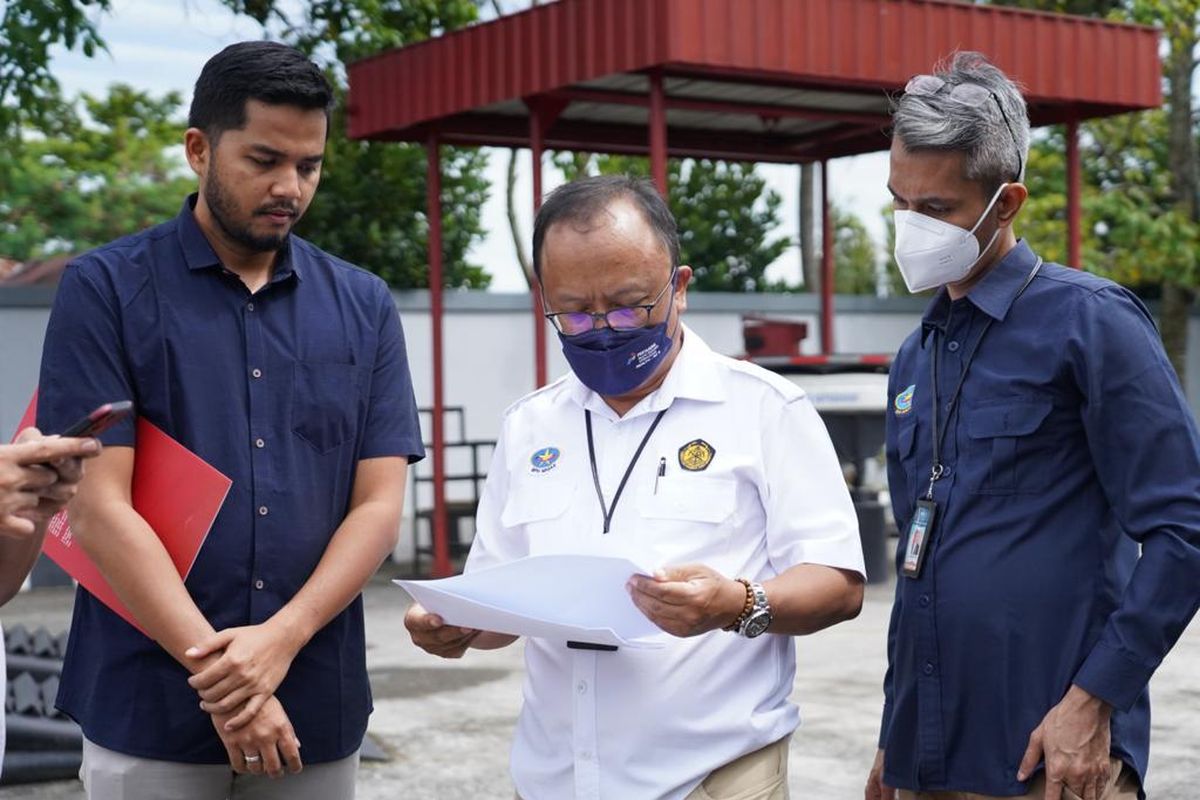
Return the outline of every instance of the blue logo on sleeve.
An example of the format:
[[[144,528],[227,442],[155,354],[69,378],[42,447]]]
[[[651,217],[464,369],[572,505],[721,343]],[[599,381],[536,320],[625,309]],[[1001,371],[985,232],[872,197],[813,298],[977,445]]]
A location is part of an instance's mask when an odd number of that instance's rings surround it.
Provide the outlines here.
[[[915,384],[908,387],[896,395],[894,403],[895,415],[904,415],[910,413],[912,409],[912,405],[915,388]]]

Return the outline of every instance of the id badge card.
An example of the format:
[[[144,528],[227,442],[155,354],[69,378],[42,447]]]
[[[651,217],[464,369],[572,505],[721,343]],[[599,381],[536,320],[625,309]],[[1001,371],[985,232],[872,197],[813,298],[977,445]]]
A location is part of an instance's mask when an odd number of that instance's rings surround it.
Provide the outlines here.
[[[919,577],[934,531],[937,515],[937,505],[935,501],[922,499],[917,502],[908,530],[908,534],[905,547],[902,571],[905,576],[911,578]]]

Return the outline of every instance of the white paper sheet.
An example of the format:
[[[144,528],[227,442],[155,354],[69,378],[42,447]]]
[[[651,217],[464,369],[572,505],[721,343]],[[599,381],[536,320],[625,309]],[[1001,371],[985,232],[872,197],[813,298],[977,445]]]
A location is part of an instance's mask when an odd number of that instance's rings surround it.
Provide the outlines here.
[[[636,648],[662,647],[665,634],[634,605],[624,585],[634,573],[649,574],[648,570],[625,558],[589,555],[559,554],[534,556],[440,580],[396,580],[422,607],[440,616],[447,624],[506,634]]]

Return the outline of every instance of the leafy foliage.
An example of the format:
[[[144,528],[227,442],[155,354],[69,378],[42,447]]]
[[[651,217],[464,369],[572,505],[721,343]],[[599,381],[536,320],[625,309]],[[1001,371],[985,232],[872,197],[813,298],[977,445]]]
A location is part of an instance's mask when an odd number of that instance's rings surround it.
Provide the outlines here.
[[[340,91],[339,110],[332,122],[320,190],[297,231],[319,246],[379,274],[396,288],[428,287],[428,220],[426,214],[426,155],[422,145],[351,140],[345,135],[345,64],[380,51],[421,41],[474,22],[479,12],[472,0],[310,0],[295,13],[293,4],[263,0],[222,0],[232,11],[250,16],[277,32],[279,39],[300,49],[327,67],[327,73]],[[467,251],[482,237],[481,212],[490,188],[484,176],[487,158],[480,150],[447,147],[442,149],[442,190],[444,283],[450,287],[485,288],[491,279],[484,267],[467,263]]]
[[[672,160],[668,164],[668,202],[678,224],[682,261],[694,269],[693,288],[703,291],[728,291],[735,292],[780,291],[788,288],[767,280],[765,271],[792,243],[785,237],[770,237],[780,223],[779,210],[782,200],[756,172],[752,164],[707,160]],[[589,174],[619,174],[650,175],[647,158],[623,156],[590,156],[585,154],[559,153],[553,159],[568,181]]]
[[[84,97],[80,109],[63,102],[47,63],[53,45],[79,46],[89,56],[104,45],[90,11],[110,11],[110,0],[9,0],[0,19],[0,137],[10,152],[0,168],[0,253],[25,258],[86,248],[137,230],[173,215],[195,182],[176,168],[181,164],[169,150],[182,142],[180,96],[155,99],[126,87],[114,87],[107,99]],[[353,141],[346,138],[343,102],[331,127],[321,188],[297,232],[333,253],[374,271],[399,288],[428,286],[425,151],[421,145]],[[346,62],[381,50],[420,41],[475,21],[478,7],[470,0],[317,0],[299,5],[271,0],[221,0],[230,9],[265,23],[272,34],[304,51],[324,66],[344,101]],[[443,148],[443,228],[445,284],[455,287],[486,288],[491,278],[482,267],[467,263],[467,253],[482,236],[480,212],[490,190],[484,176],[487,157],[478,150]]]
[[[88,11],[94,11],[96,16],[111,9],[111,0],[8,0],[0,5],[0,136],[0,143],[11,148],[22,124],[43,121],[42,116],[53,111],[58,102],[59,87],[49,68],[51,50],[60,44],[71,51],[78,47],[88,57],[106,48]]]
[[[22,260],[41,258],[51,254],[81,252],[124,234],[146,228],[174,215],[195,183],[179,154],[171,152],[182,141],[183,125],[177,119],[182,98],[175,92],[158,98],[124,85],[114,85],[105,98],[82,95],[83,114],[74,106],[60,101],[43,109],[36,125],[26,129],[24,145],[15,151],[8,186],[0,198],[0,253]]]
[[[1158,286],[1167,281],[1195,286],[1200,266],[1200,227],[1175,205],[1170,173],[1166,166],[1165,112],[1159,110],[1094,121],[1081,126],[1082,197],[1083,261],[1087,267],[1152,297],[1158,295]],[[1046,259],[1063,262],[1067,259],[1065,145],[1064,129],[1057,127],[1046,131],[1031,149],[1027,183],[1031,194],[1020,221],[1021,231]]]
[[[835,234],[834,263],[834,291],[839,294],[892,295],[903,289],[898,270],[889,263],[881,274],[875,244],[862,221],[854,214],[835,206],[831,209]]]
[[[1159,26],[1166,45],[1163,61],[1165,108],[1123,117],[1094,121],[1084,126],[1081,146],[1084,186],[1081,200],[1085,221],[1084,264],[1138,289],[1142,294],[1162,297],[1160,324],[1164,346],[1182,382],[1185,378],[1188,318],[1200,281],[1200,134],[1193,91],[1200,37],[1200,0],[993,0],[995,4],[1078,13]],[[1053,256],[1055,238],[1065,243],[1064,193],[1054,187],[1062,185],[1061,157],[1064,152],[1061,133],[1051,133],[1031,154],[1030,183],[1035,192],[1027,218],[1036,218],[1034,238]]]

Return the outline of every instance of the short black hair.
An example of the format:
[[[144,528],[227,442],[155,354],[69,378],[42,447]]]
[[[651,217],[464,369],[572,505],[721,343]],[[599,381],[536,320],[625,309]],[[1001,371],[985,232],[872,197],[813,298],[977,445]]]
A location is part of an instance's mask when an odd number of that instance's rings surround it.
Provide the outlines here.
[[[540,280],[542,250],[546,234],[553,225],[561,222],[590,223],[615,200],[625,198],[633,202],[668,252],[672,270],[680,263],[680,249],[677,224],[667,204],[654,185],[648,179],[626,175],[606,175],[583,178],[560,186],[548,195],[535,218],[533,234],[533,263],[535,274]]]
[[[317,65],[295,48],[278,43],[265,41],[248,41],[230,45],[214,56],[205,64],[196,82],[188,120],[189,127],[200,129],[215,143],[224,131],[242,129],[246,123],[246,105],[249,100],[257,100],[268,104],[296,106],[306,110],[319,109],[324,110],[328,124],[334,99],[333,89]]]

